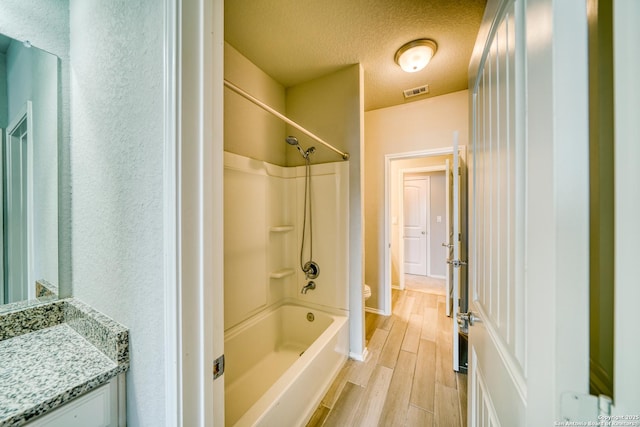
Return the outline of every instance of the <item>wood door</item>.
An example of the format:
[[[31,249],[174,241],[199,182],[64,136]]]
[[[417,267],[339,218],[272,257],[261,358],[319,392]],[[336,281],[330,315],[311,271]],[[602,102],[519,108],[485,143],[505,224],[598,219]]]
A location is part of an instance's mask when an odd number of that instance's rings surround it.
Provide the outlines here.
[[[469,311],[479,318],[471,327],[466,326],[469,338],[469,426],[525,426],[526,397],[524,347],[522,252],[524,217],[521,207],[524,192],[522,139],[516,131],[516,115],[522,112],[515,100],[518,68],[515,50],[518,35],[515,2],[509,2],[498,19],[496,29],[486,45],[486,60],[479,70],[473,94],[473,110],[472,151],[471,226],[472,230],[471,249]]]
[[[429,197],[428,193],[429,185],[429,177],[421,177],[419,178],[407,178],[404,180],[403,199],[403,213],[404,269],[404,273],[426,276],[427,272],[428,240],[428,209]]]

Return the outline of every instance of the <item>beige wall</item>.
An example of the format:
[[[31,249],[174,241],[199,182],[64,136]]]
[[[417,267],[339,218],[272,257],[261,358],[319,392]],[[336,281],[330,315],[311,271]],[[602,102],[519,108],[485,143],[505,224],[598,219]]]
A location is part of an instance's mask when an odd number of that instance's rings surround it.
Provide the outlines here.
[[[255,65],[225,41],[225,56],[224,71],[225,79],[229,81],[339,149],[348,152],[350,141],[360,138],[359,77],[359,65],[350,66],[342,70],[287,89]],[[287,135],[296,136],[304,150],[313,145],[317,149],[312,158],[312,164],[340,161],[341,157],[304,134],[225,87],[224,116],[224,151],[282,166],[295,166],[305,164],[297,150],[284,142]]]
[[[355,151],[349,148],[361,137],[359,128],[361,112],[359,102],[359,65],[354,65],[329,75],[286,89],[286,113],[289,118],[330,144],[342,151]],[[320,144],[293,127],[287,125],[287,134],[297,137],[302,147],[306,149],[310,146],[315,146],[317,150],[312,156],[312,164],[340,161],[341,156]],[[287,166],[304,165],[303,159],[294,147],[287,146]],[[359,158],[359,153],[354,152],[351,161]]]
[[[350,335],[350,353],[360,358],[364,349],[364,303],[362,293],[362,285],[364,281],[364,240],[362,215],[363,209],[363,184],[362,179],[364,130],[363,69],[357,64],[334,73],[288,89],[286,99],[288,117],[337,148],[350,153],[349,169],[349,284]],[[297,137],[304,148],[313,145],[318,149],[312,158],[313,163],[341,161],[340,156],[292,128],[288,128],[288,133]],[[287,147],[287,165],[302,165],[302,160],[292,147]],[[321,214],[323,208],[319,207],[314,209],[317,214]]]
[[[224,149],[229,152],[258,160],[262,160],[276,165],[285,166],[285,123],[229,89],[225,87],[224,98]],[[279,112],[285,114],[285,88],[279,83],[265,73],[241,54],[229,44],[225,42],[224,75],[226,79]]]
[[[444,278],[446,274],[448,250],[441,245],[446,242],[448,233],[446,225],[446,193],[447,193],[445,172],[435,172],[428,174],[430,178],[430,246],[428,255],[430,260],[430,270],[429,274],[433,277],[440,277]]]
[[[358,355],[364,350],[364,315],[361,285],[364,281],[363,252],[364,241],[362,215],[363,197],[362,187],[363,137],[364,130],[363,117],[363,71],[358,63],[331,74],[286,89],[249,61],[230,45],[225,42],[225,78],[238,86],[340,150],[350,153],[348,181],[349,193],[349,282],[344,284],[349,290],[351,353]],[[342,161],[341,156],[264,111],[227,89],[225,93],[225,151],[282,166],[295,166],[304,164],[303,159],[294,147],[285,143],[286,135],[296,136],[304,150],[313,145],[317,149],[312,158],[312,164]],[[314,207],[317,216],[322,214],[322,206]],[[354,319],[355,313],[363,313],[359,322]]]
[[[459,144],[468,146],[468,91],[464,90],[403,105],[365,112],[365,171],[364,178],[366,183],[365,206],[365,282],[371,286],[372,296],[367,302],[367,306],[376,309],[383,309],[384,251],[385,240],[384,233],[385,155],[421,151],[440,148],[451,147],[453,131],[459,131]]]

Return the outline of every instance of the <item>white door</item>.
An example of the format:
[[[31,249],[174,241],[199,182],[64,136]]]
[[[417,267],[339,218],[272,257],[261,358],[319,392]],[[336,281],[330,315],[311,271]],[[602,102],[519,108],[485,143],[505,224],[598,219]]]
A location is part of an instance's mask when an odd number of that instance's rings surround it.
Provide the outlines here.
[[[428,176],[418,178],[405,178],[404,182],[403,197],[403,229],[404,251],[404,273],[411,274],[427,276],[428,236],[428,206],[429,202],[428,198],[429,180]]]
[[[468,403],[468,426],[526,426],[526,391],[523,331],[523,309],[522,247],[524,220],[521,204],[525,189],[521,165],[523,140],[516,131],[516,114],[522,113],[515,101],[516,70],[515,55],[516,37],[515,2],[511,1],[498,19],[495,33],[490,36],[485,48],[486,60],[479,69],[476,85],[472,92],[474,125],[472,132],[471,217],[470,291],[468,308],[472,318],[462,329],[467,330],[469,338]]]
[[[587,39],[587,12],[583,1],[526,0],[489,0],[470,67],[472,160],[469,164],[471,180],[471,230],[469,318],[468,426],[530,426],[565,425],[562,395],[568,391],[588,393],[589,346],[588,296],[589,292],[589,149]]]
[[[469,259],[470,289],[469,307],[470,317],[479,318],[469,329],[469,425],[536,426],[565,424],[564,392],[588,393],[589,346],[589,125],[587,12],[583,1],[527,0],[488,0],[481,28],[470,65],[471,142],[473,161],[469,162],[471,181],[471,251]]]

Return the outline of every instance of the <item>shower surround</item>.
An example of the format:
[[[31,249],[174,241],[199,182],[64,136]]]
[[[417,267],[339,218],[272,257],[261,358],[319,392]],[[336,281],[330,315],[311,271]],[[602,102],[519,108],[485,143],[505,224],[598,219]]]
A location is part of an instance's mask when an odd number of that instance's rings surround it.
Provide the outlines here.
[[[284,305],[302,306],[314,311],[344,318],[334,333],[340,336],[341,345],[329,350],[338,352],[340,357],[332,359],[340,365],[346,360],[349,350],[348,340],[349,274],[349,201],[348,184],[349,162],[325,163],[311,166],[313,218],[313,259],[319,264],[320,274],[314,281],[317,287],[302,295],[301,290],[308,283],[299,265],[299,253],[302,234],[305,167],[282,167],[227,152],[225,157],[224,185],[225,189],[225,335],[227,340],[230,334],[264,318]],[[304,369],[294,376],[288,367],[280,378],[305,376]],[[309,364],[291,361],[296,370]],[[307,385],[321,389],[329,385],[323,383]],[[322,341],[330,347],[333,340],[325,336]],[[271,344],[274,353],[278,351],[278,339]],[[280,402],[291,408],[296,408],[295,402]],[[231,357],[226,362],[231,370],[235,362]],[[328,372],[338,371],[333,366],[311,368],[326,368]],[[268,386],[264,395],[277,395]],[[308,259],[309,251],[305,244],[304,258]],[[282,381],[274,380],[281,388]]]

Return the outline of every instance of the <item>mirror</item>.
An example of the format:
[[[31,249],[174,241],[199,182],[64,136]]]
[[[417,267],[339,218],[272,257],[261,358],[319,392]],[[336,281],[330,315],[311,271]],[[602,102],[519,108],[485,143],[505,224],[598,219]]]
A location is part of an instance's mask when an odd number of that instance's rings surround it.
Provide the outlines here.
[[[2,203],[0,237],[0,304],[10,304],[28,300],[43,299],[47,300],[57,296],[58,269],[58,143],[60,132],[59,100],[60,58],[31,45],[0,34],[0,127],[1,133],[0,192]]]

